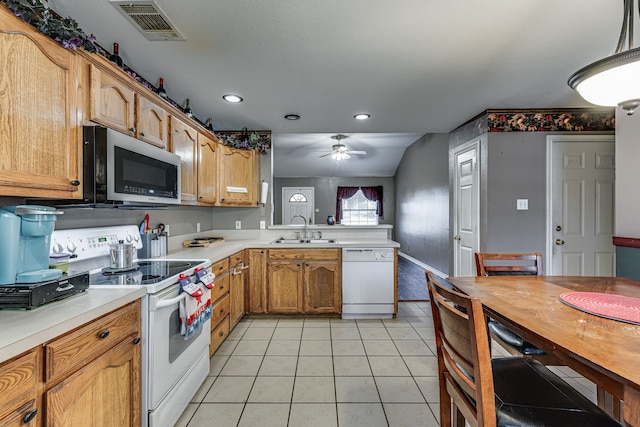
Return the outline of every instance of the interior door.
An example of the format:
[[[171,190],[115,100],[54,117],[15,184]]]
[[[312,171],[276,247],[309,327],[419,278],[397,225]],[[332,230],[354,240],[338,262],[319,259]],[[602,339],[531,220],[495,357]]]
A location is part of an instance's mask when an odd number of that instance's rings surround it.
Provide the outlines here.
[[[479,140],[470,145],[463,147],[454,153],[454,225],[454,276],[476,276],[474,254],[479,249],[479,169],[477,160],[479,153]]]
[[[297,215],[302,215],[307,221],[308,224],[311,217],[313,224],[314,210],[314,187],[282,187],[282,225],[294,224],[298,224],[302,225],[302,220],[299,218],[293,218]]]
[[[612,242],[614,223],[615,144],[613,136],[549,136],[548,141],[550,155],[549,168],[550,206],[548,216],[550,231],[547,247],[551,256],[550,273],[554,275],[599,276],[615,276],[615,248]]]

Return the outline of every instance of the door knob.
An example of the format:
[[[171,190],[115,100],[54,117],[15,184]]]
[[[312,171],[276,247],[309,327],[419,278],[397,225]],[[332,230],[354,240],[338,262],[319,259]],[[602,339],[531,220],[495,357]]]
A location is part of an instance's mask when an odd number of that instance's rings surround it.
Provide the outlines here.
[[[564,245],[565,243],[565,241],[560,239],[556,239],[555,242],[556,245]]]
[[[454,240],[458,240],[457,241],[461,240],[461,236],[460,235],[456,235],[454,238]]]
[[[563,228],[559,225],[558,224],[555,228],[556,231],[561,231],[562,229]]]

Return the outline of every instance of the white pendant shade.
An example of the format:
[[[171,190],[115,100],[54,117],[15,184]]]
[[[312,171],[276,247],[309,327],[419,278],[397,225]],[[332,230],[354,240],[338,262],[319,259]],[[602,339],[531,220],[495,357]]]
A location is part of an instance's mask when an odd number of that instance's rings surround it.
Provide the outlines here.
[[[335,160],[337,161],[349,159],[350,157],[347,153],[343,152],[334,152],[331,157]]]

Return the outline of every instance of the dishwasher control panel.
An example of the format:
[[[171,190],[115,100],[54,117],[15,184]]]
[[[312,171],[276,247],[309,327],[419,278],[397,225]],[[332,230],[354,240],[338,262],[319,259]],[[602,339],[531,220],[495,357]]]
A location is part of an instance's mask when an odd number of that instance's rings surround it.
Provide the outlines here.
[[[381,262],[394,262],[394,248],[343,248],[343,262],[372,262],[376,261]]]

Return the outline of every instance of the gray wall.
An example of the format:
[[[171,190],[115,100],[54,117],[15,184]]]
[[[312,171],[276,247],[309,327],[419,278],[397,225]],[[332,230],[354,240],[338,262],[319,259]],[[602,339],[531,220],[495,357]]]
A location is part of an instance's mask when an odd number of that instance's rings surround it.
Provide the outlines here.
[[[315,191],[315,208],[319,210],[315,215],[313,224],[326,224],[327,215],[335,215],[336,199],[338,186],[377,186],[382,185],[384,194],[383,199],[383,217],[379,218],[379,224],[394,224],[395,193],[393,177],[371,177],[353,178],[331,177],[311,177],[307,178],[275,178],[273,195],[274,201],[274,224],[282,224],[282,187],[314,187]]]
[[[443,272],[449,272],[449,189],[448,166],[448,134],[427,134],[410,146],[406,151],[399,165],[395,178],[396,202],[395,240],[400,243],[400,251]]]

